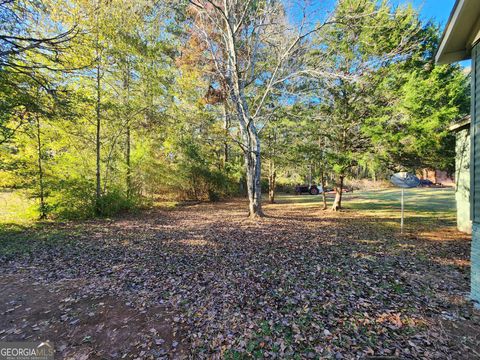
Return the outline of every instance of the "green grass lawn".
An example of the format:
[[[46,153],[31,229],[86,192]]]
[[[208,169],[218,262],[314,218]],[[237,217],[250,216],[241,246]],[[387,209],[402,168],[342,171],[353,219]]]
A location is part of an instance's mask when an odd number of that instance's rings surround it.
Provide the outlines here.
[[[411,189],[405,189],[405,211],[406,223],[434,220],[438,221],[440,219],[449,224],[454,224],[456,217],[455,194],[454,188],[415,188]],[[365,191],[356,191],[352,193],[345,193],[343,197],[342,203],[343,209],[357,211],[366,215],[377,216],[396,219],[400,217],[400,205],[401,189],[388,189]],[[322,201],[322,196],[303,195],[299,196],[286,194],[282,194],[276,197],[278,203],[288,203],[306,206],[319,206]],[[335,195],[333,194],[327,194],[328,206],[331,206]]]
[[[8,224],[22,224],[22,225],[31,223],[38,218],[38,212],[35,201],[27,196],[26,192],[21,190],[1,189],[0,192],[0,226]]]
[[[66,246],[69,242],[66,232],[64,231],[54,223],[49,221],[39,221],[38,203],[33,198],[29,197],[27,192],[23,190],[2,189],[0,192],[0,258],[8,259],[14,257],[18,254],[34,253],[38,248],[53,247],[61,245]],[[44,226],[50,224],[54,226]],[[71,229],[68,233],[72,233]]]
[[[423,218],[440,217],[451,221],[455,220],[455,193],[453,188],[416,188],[405,190],[405,214]],[[343,208],[350,210],[390,217],[399,217],[401,189],[382,189],[384,190],[356,191],[352,193],[345,193],[343,197]],[[0,224],[28,224],[34,221],[38,216],[35,201],[27,197],[26,192],[19,190],[1,190],[0,195]],[[304,195],[278,194],[276,198],[277,203],[284,204],[289,203],[304,206],[319,206],[322,200],[321,196]],[[329,207],[333,203],[334,194],[327,194]]]

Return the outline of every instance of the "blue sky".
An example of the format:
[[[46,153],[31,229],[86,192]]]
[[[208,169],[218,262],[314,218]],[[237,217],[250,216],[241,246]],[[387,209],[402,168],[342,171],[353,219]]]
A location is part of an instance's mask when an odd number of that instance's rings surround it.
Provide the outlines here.
[[[435,23],[440,26],[440,31],[443,32],[451,12],[455,3],[455,0],[390,0],[390,3],[395,6],[400,6],[410,4],[420,12],[420,16],[423,21],[427,21],[431,20]],[[318,17],[326,16],[332,11],[337,0],[310,0],[310,5],[309,9],[314,20],[318,20]],[[295,20],[300,20],[301,9],[294,5],[291,9],[294,18],[299,17]],[[470,67],[470,61],[464,61],[459,64],[464,67]],[[293,4],[296,4],[295,0],[293,0]]]
[[[427,21],[431,20],[435,23],[440,26],[440,31],[443,31],[455,3],[455,0],[390,0],[390,3],[395,6],[402,6],[410,4],[420,12],[420,16],[423,21]],[[337,0],[310,0],[310,4],[309,8],[310,14],[314,21],[318,21],[318,19],[327,16],[332,11]],[[294,4],[290,11],[296,21],[300,21],[302,12],[300,7],[295,6],[296,2],[295,0],[286,3]],[[470,61],[465,61],[460,63],[464,67],[470,66]]]
[[[455,2],[455,0],[390,0],[390,3],[394,5],[401,5],[412,4],[414,8],[420,11],[421,18],[426,21],[431,20],[440,25],[442,30],[443,30]],[[318,20],[318,18],[326,15],[333,10],[336,0],[310,0],[310,4],[309,8],[310,14],[314,19]],[[286,2],[288,4],[293,7],[289,8],[294,19],[299,20],[302,14],[301,7],[296,6],[297,2],[296,0],[291,0]]]
[[[441,25],[443,29],[449,17],[451,11],[456,0],[393,0],[392,3],[395,4],[404,4],[409,3],[413,4],[414,8],[421,10],[421,15],[424,20],[428,20],[432,19]]]
[[[420,10],[421,18],[426,21],[431,20],[440,25],[441,32],[443,32],[455,2],[455,0],[390,0],[394,4],[402,4],[411,3],[415,8]],[[465,61],[459,62],[461,66],[466,68],[470,67],[471,63],[468,59]]]

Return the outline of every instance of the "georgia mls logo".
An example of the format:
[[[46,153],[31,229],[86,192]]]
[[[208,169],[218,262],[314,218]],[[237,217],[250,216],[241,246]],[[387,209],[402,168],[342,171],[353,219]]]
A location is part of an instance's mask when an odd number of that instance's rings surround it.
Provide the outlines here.
[[[52,343],[48,341],[43,342],[0,342],[0,360],[54,360],[54,347]]]

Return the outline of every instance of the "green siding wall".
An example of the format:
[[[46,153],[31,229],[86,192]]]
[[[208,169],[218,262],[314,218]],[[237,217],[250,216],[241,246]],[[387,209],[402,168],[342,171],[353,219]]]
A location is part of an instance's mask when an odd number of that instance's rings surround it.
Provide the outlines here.
[[[471,118],[471,126],[470,130],[472,135],[471,140],[471,160],[470,164],[471,172],[471,201],[472,233],[471,258],[471,298],[480,305],[480,48],[478,44],[472,48],[472,95]]]
[[[456,132],[456,148],[455,171],[455,175],[456,191],[455,195],[456,199],[457,215],[457,226],[460,231],[467,233],[471,233],[472,229],[472,224],[470,214],[470,134],[469,128]]]
[[[477,302],[477,307],[480,303],[480,224],[476,223],[472,223],[472,234],[471,257],[471,299]]]

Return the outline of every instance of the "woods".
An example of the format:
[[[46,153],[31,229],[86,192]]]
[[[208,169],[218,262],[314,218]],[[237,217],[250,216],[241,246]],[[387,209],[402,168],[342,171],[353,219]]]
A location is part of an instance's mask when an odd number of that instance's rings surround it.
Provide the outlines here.
[[[109,215],[135,208],[149,206],[161,199],[214,200],[247,194],[250,217],[262,217],[262,191],[274,202],[277,185],[284,189],[307,181],[313,168],[313,180],[337,191],[333,210],[340,209],[343,190],[350,178],[386,178],[390,171],[436,167],[452,172],[454,144],[447,125],[469,111],[467,77],[457,65],[439,66],[432,64],[433,51],[439,38],[437,25],[421,21],[414,8],[370,0],[338,2],[335,9],[316,8],[306,2],[293,10],[293,4],[276,1],[212,1],[159,2],[37,1],[3,1],[0,5],[1,26],[0,151],[1,187],[29,189],[31,196],[38,199],[38,217],[80,218]]]
[[[0,353],[18,343],[38,349],[53,349],[57,359],[447,359],[480,358],[480,313],[474,300],[480,298],[479,265],[475,210],[476,125],[480,118],[473,104],[480,99],[474,76],[480,71],[480,44],[470,55],[465,31],[458,31],[466,21],[476,24],[477,37],[468,35],[472,43],[480,39],[480,23],[472,18],[480,12],[474,0],[457,1],[449,21],[458,25],[452,34],[437,0],[425,0],[425,9],[401,0],[0,0]],[[439,65],[472,56],[473,70],[465,63]],[[474,243],[465,232],[473,229]]]

